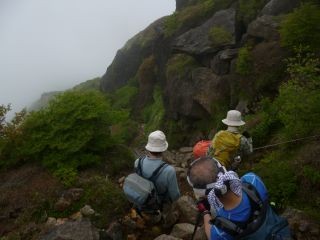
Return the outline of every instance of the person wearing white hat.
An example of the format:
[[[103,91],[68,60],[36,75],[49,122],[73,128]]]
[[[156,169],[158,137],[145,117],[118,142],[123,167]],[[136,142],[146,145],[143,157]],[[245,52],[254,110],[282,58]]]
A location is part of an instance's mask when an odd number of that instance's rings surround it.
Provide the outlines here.
[[[176,201],[180,196],[180,192],[174,167],[164,162],[162,158],[162,153],[166,151],[168,147],[168,143],[165,135],[162,131],[158,130],[150,133],[148,137],[148,141],[145,147],[147,151],[147,155],[141,159],[140,165],[143,176],[147,178],[152,176],[152,175],[162,164],[163,166],[160,170],[158,175],[154,183],[161,201],[163,204],[162,215],[164,222],[164,224],[168,226],[172,224],[176,221],[178,217],[176,212],[172,210],[172,203]],[[139,158],[135,162],[135,168],[137,168],[139,164]]]
[[[252,139],[248,132],[240,133],[239,127],[245,125],[245,122],[242,120],[240,111],[235,110],[229,110],[226,118],[221,121],[228,126],[227,130],[223,130],[218,132],[214,137],[211,145],[209,151],[209,155],[215,158],[223,165],[228,169],[236,170],[242,160],[240,159],[245,155],[249,155],[253,150],[252,143]]]

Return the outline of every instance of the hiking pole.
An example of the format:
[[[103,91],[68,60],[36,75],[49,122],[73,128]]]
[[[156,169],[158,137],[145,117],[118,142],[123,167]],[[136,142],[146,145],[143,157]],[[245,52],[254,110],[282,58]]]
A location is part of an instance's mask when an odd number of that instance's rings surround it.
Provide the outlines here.
[[[196,224],[194,228],[193,234],[192,235],[191,240],[193,240],[196,233],[196,232],[201,220],[202,214],[203,213],[199,212],[196,220]]]
[[[282,142],[277,143],[264,146],[253,148],[254,152],[256,150],[258,150],[274,147],[280,145],[281,145],[289,143],[296,142],[308,139],[320,137],[320,135],[314,135],[312,136],[311,136],[300,138],[295,139]]]

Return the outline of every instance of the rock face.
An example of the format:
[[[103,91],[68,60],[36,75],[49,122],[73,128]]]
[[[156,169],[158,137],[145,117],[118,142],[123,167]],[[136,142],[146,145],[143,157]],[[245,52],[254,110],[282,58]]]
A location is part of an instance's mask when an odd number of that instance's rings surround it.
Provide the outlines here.
[[[102,81],[101,86],[103,91],[112,91],[126,84],[130,79],[134,77],[138,69],[144,58],[145,58],[152,54],[153,48],[153,44],[163,33],[163,25],[166,18],[161,18],[153,23],[147,28],[143,31],[139,33],[127,42],[125,46],[118,51],[112,63],[108,68],[106,74],[102,77]]]
[[[279,26],[279,23],[275,21],[273,17],[269,15],[263,15],[255,20],[249,24],[247,32],[249,36],[251,36],[264,39],[265,40],[270,41],[279,39],[279,32],[277,31]]]
[[[275,15],[285,14],[292,11],[293,9],[299,5],[299,0],[271,0],[271,1],[267,3],[265,7],[262,9],[261,14],[266,15],[270,15],[277,16]]]
[[[99,240],[99,235],[98,230],[94,228],[89,220],[85,220],[75,221],[70,221],[66,222],[63,224],[56,227],[47,234],[39,239],[44,240]]]
[[[225,91],[228,87],[221,81],[220,77],[215,74],[208,68],[200,67],[192,70],[188,75],[184,76],[174,75],[172,76],[168,75],[168,82],[166,88],[168,103],[168,111],[171,116],[187,116],[197,118],[205,117],[209,116],[212,112],[212,107],[215,102],[221,100],[224,96]]]
[[[183,34],[176,39],[173,44],[173,49],[184,52],[191,54],[199,55],[208,53],[215,52],[222,47],[235,44],[235,15],[236,11],[231,8],[230,9],[218,11],[215,15],[202,25],[187,32]]]

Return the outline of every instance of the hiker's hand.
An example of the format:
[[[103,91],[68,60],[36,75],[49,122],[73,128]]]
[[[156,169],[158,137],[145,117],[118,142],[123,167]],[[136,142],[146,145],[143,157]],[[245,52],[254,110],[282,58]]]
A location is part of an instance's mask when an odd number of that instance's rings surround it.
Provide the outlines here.
[[[209,213],[210,209],[210,205],[206,197],[205,199],[203,199],[197,203],[197,208],[199,213],[206,214],[204,213]]]
[[[241,134],[245,137],[248,138],[252,137],[251,136],[248,131],[245,131]]]

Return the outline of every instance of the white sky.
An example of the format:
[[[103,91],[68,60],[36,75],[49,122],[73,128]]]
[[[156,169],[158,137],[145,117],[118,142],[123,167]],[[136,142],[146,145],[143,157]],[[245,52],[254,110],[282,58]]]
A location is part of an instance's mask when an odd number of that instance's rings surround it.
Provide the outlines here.
[[[66,89],[86,80],[103,75],[115,56],[117,50],[123,46],[127,40],[146,27],[155,20],[163,16],[171,14],[175,8],[175,0],[0,0],[0,104],[6,104],[11,103],[15,111],[34,102],[44,92]]]

